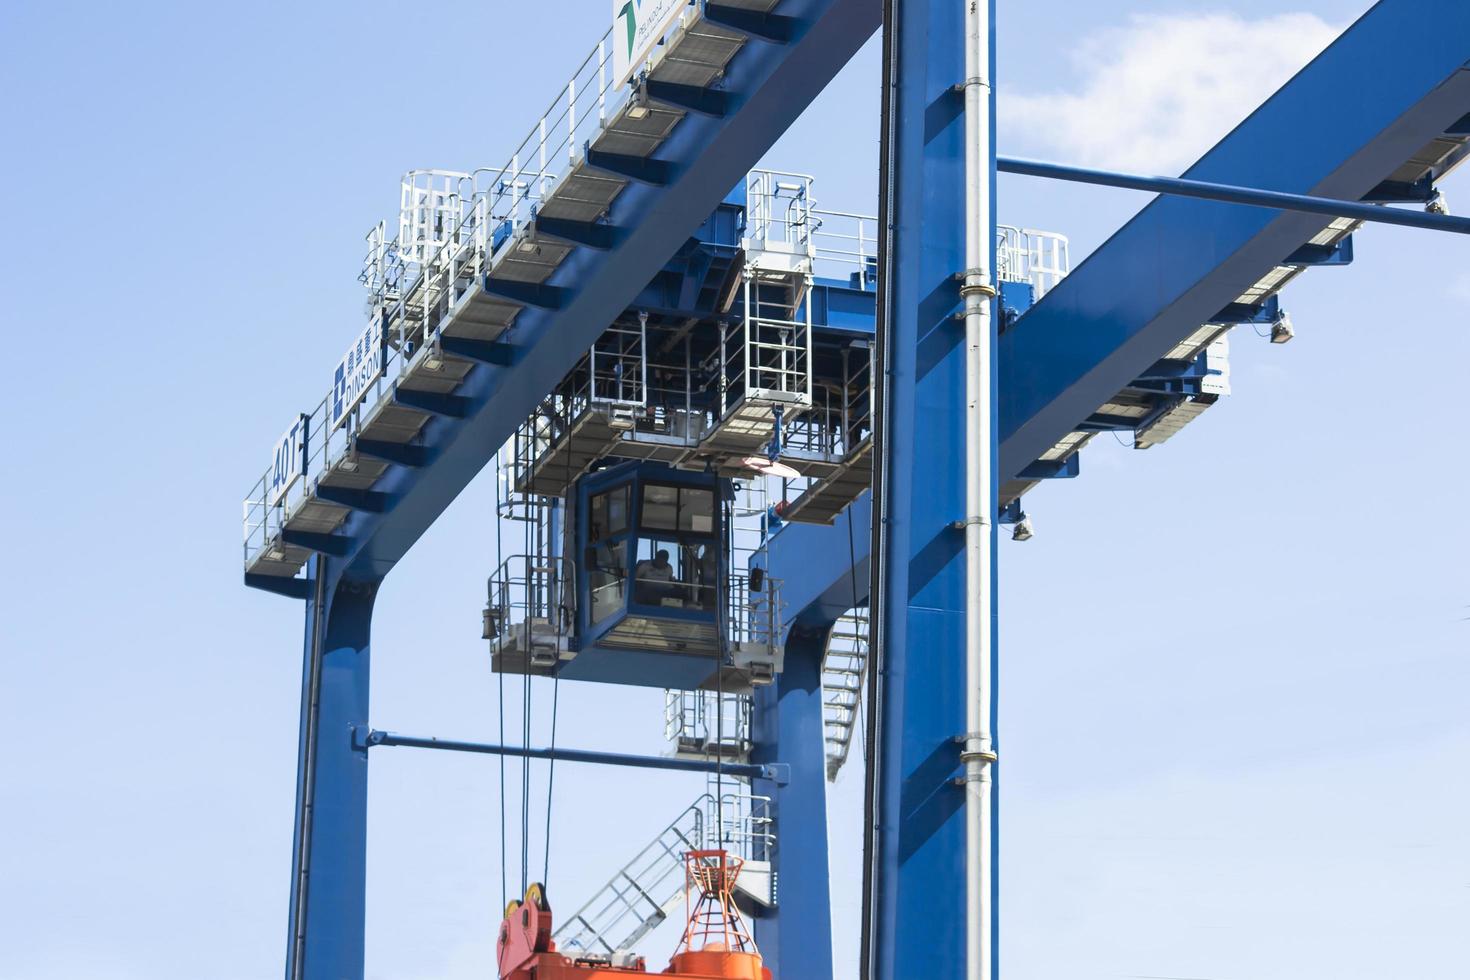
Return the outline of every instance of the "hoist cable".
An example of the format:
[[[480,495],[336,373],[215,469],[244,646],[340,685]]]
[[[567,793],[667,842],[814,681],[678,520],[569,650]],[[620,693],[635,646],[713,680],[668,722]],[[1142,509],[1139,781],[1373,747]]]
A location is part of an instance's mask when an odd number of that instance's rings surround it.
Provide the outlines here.
[[[530,759],[528,753],[531,735],[532,700],[529,667],[522,673],[521,776],[521,821],[520,836],[521,858],[521,890],[523,894],[529,889],[529,817]],[[526,575],[527,621],[525,627],[529,644],[531,624],[530,616],[534,611],[534,589],[532,556],[540,536],[540,509],[537,505],[533,511],[536,520],[527,522],[523,532],[524,557],[527,563]]]
[[[522,716],[521,749],[522,767],[521,790],[521,887],[522,894],[529,888],[529,813],[530,759],[527,752],[530,742],[532,703],[530,676],[528,672],[523,674],[522,695]]]
[[[505,757],[502,753],[498,759],[500,788],[499,800],[500,824],[501,908],[507,907],[508,901],[506,855],[506,806],[505,783]],[[501,504],[502,500],[500,472],[495,473],[495,508],[496,578],[502,578],[504,558],[503,549]],[[505,707],[504,672],[503,668],[497,672],[499,705],[498,718],[500,744],[505,745]],[[504,628],[498,608],[495,612],[497,631]]]
[[[849,548],[849,572],[852,604],[851,609],[855,620],[854,625],[855,629],[854,642],[857,642],[857,624],[858,595],[857,591],[855,550],[852,512],[849,505],[847,513],[847,533]],[[871,644],[863,637],[865,649],[863,671],[858,676],[858,687],[853,708],[854,718],[859,733],[865,740],[865,728],[862,708],[864,688],[863,682],[869,657]],[[849,734],[849,750],[851,742],[851,734]],[[871,608],[872,596],[868,601]],[[866,618],[871,622],[871,614]]]
[[[551,845],[554,783],[556,760],[555,754],[558,718],[560,666],[553,673],[553,688],[550,745],[552,753],[548,766],[548,776],[542,886],[549,882],[549,858]],[[559,664],[566,611],[564,573],[569,566],[570,558],[551,562],[553,587],[552,610],[555,621],[556,656]],[[569,431],[567,452],[564,467],[563,501],[561,513],[561,530],[564,543],[568,531],[567,522],[570,516],[572,474],[570,436]],[[589,363],[589,389],[594,398],[596,394],[596,379],[593,366]]]
[[[552,827],[553,790],[556,759],[555,755],[559,694],[559,675],[553,678],[553,690],[550,747],[552,754],[549,762],[548,773],[545,834],[544,839],[545,848],[542,881],[543,887],[549,879],[549,861]]]
[[[716,732],[715,809],[717,841],[722,847],[726,840],[723,807],[723,769],[724,753],[723,749],[724,733],[723,725],[724,703],[723,680],[725,662],[728,658],[730,619],[726,599],[732,592],[729,582],[729,569],[726,561],[721,560],[719,573],[715,579],[724,585],[716,599],[716,608],[719,642],[719,660],[716,673]],[[722,499],[720,511],[723,523],[724,550],[726,556],[732,555],[734,548],[732,502]],[[746,602],[750,601],[747,591]]]
[[[878,963],[888,951],[879,947],[879,921],[886,909],[881,897],[885,888],[879,838],[883,831],[882,812],[889,799],[877,800],[883,783],[882,760],[885,654],[884,634],[889,626],[885,612],[887,541],[884,533],[887,516],[887,433],[889,349],[893,320],[892,272],[894,268],[895,222],[897,98],[901,48],[898,24],[900,0],[883,0],[883,12],[880,107],[878,265],[873,362],[871,370],[872,460],[869,637],[864,768],[863,861],[859,969],[859,980],[871,980],[879,974]]]
[[[500,797],[500,853],[502,894],[501,899],[502,909],[508,902],[506,848],[506,806],[505,783],[505,757],[502,753],[499,757]],[[502,670],[498,673],[499,693],[499,732],[500,744],[505,745],[504,710],[505,706],[504,689],[504,674]]]

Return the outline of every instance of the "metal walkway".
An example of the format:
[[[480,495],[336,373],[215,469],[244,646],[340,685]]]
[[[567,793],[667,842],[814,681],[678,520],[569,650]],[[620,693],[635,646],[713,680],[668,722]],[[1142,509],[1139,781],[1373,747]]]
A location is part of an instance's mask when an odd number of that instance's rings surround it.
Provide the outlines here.
[[[357,577],[380,578],[401,557],[565,373],[878,26],[881,6],[874,0],[730,0],[692,5],[679,17],[638,86],[613,85],[609,38],[605,36],[505,166],[409,189],[430,213],[458,217],[429,255],[414,242],[372,236],[366,281],[374,293],[375,314],[339,364],[331,392],[288,426],[268,470],[246,500],[244,553],[247,583],[293,595],[305,594],[299,571],[313,552],[347,562]]]

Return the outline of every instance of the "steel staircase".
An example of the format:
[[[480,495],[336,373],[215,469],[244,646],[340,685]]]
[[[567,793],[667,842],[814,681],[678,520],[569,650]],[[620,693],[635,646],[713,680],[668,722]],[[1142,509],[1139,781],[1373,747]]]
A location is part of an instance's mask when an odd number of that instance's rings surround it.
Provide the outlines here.
[[[629,862],[617,871],[604,887],[556,930],[553,937],[563,954],[575,957],[579,952],[603,957],[631,949],[662,922],[684,897],[685,854],[704,845],[707,797],[702,796],[683,811]]]
[[[822,679],[827,779],[834,780],[848,758],[855,728],[857,724],[868,654],[869,619],[867,607],[859,607],[838,619],[830,631],[822,666]]]
[[[564,955],[605,958],[628,952],[657,927],[685,900],[685,853],[708,846],[726,847],[744,858],[745,870],[737,887],[737,899],[770,908],[776,900],[771,860],[775,839],[768,798],[752,795],[747,780],[726,778],[722,785],[712,777],[707,792],[698,797],[555,931],[553,938]]]

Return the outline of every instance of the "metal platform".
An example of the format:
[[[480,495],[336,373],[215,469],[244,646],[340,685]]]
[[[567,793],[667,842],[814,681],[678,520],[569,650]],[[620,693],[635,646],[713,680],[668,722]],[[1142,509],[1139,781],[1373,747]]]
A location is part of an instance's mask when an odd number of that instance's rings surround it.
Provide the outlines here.
[[[870,437],[865,439],[830,474],[820,478],[798,496],[786,511],[785,519],[789,521],[830,525],[847,506],[872,485],[871,441]]]
[[[727,93],[720,87],[735,56],[751,41],[750,31],[720,23],[724,10],[769,15],[781,0],[728,0],[715,7],[690,5],[649,61],[642,81],[631,94],[612,82],[609,37],[586,59],[566,89],[566,94],[500,170],[458,175],[424,170],[405,177],[404,212],[430,210],[437,223],[434,241],[388,240],[382,225],[372,234],[363,280],[373,292],[373,315],[383,336],[381,352],[362,352],[380,364],[365,372],[356,405],[337,418],[331,394],[309,416],[315,440],[291,466],[284,492],[268,472],[245,503],[245,572],[286,578],[300,569],[314,549],[288,545],[281,534],[294,519],[313,534],[333,534],[342,524],[328,521],[338,511],[307,505],[328,473],[346,456],[373,455],[391,464],[414,466],[425,462],[424,430],[434,416],[453,416],[463,407],[454,401],[478,366],[509,361],[503,338],[527,309],[554,310],[564,304],[566,290],[549,282],[577,248],[605,249],[612,243],[605,217],[632,184],[660,185],[668,180],[667,164],[655,156],[690,113],[721,116]],[[399,399],[400,391],[434,397]]]

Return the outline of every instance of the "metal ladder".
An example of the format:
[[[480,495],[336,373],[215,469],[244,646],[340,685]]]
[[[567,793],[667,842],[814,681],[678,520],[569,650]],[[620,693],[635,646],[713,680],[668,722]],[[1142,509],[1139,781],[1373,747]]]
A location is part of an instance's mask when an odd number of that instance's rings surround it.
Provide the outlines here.
[[[702,847],[706,832],[706,813],[712,802],[706,794],[688,806],[584,905],[555,930],[553,937],[561,953],[574,958],[580,955],[606,956],[630,949],[665,920],[684,897],[686,852]]]
[[[833,781],[848,758],[857,721],[868,654],[869,616],[867,607],[858,607],[838,619],[830,631],[822,665],[822,680],[827,779]]]

